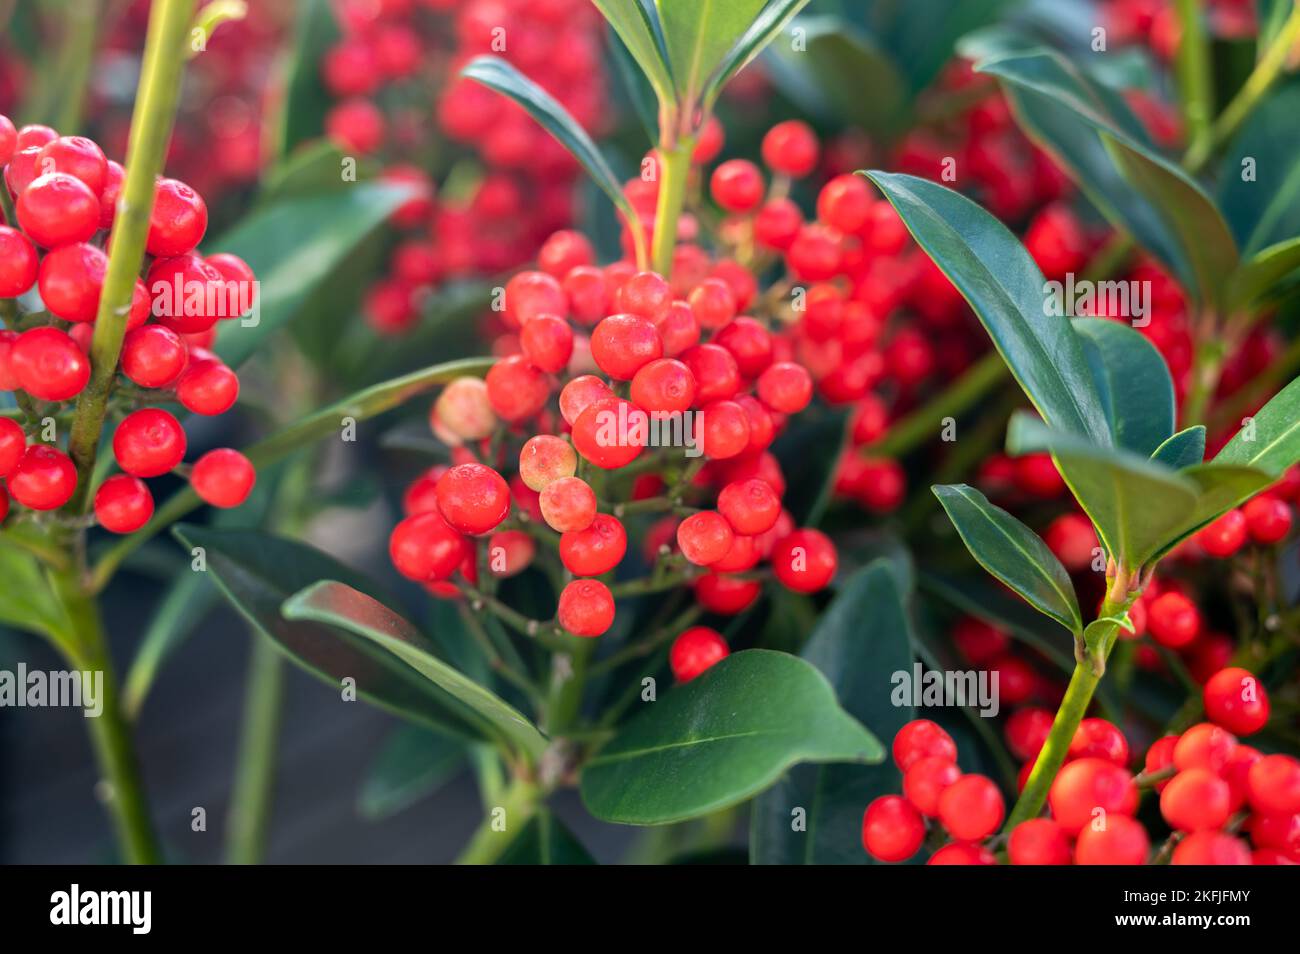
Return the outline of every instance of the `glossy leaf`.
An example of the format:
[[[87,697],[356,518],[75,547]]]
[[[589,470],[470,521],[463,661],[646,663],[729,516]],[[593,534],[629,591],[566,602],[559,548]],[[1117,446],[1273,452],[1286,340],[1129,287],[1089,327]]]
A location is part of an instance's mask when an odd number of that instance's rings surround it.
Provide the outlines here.
[[[0,535],[0,615],[0,622],[61,641],[73,640],[76,636],[72,623],[46,577],[46,573],[37,557],[5,538],[16,531],[11,529]]]
[[[495,862],[499,865],[595,865],[596,861],[571,832],[549,809],[542,808],[530,818],[524,829],[505,852]]]
[[[285,619],[320,623],[346,630],[366,640],[400,660],[461,706],[479,716],[476,721],[487,724],[494,735],[534,762],[547,746],[546,739],[528,719],[494,693],[436,657],[425,648],[423,638],[413,625],[378,600],[345,583],[323,580],[290,597],[283,605]]]
[[[694,102],[702,96],[710,78],[749,29],[764,6],[767,0],[656,0],[660,20],[678,95],[683,102]]]
[[[215,351],[231,366],[238,366],[261,347],[268,337],[299,314],[313,289],[328,276],[412,194],[410,187],[362,181],[345,190],[282,200],[252,213],[212,245],[209,251],[229,252],[244,258],[254,271],[259,287],[253,326],[250,317],[221,322]]]
[[[380,595],[376,586],[354,571],[313,547],[255,530],[221,530],[181,524],[172,531],[186,548],[202,547],[208,574],[235,609],[260,633],[273,640],[291,659],[339,692],[344,678],[354,679],[358,696],[388,711],[448,735],[471,741],[493,739],[483,721],[448,697],[398,658],[344,629],[310,620],[286,620],[280,609],[285,599],[322,579],[345,579],[352,585]]]
[[[361,815],[371,821],[382,820],[433,794],[455,775],[465,765],[465,748],[455,741],[412,725],[401,725],[392,732],[381,748],[364,781],[358,796],[358,809]]]
[[[1199,489],[1195,504],[1169,536],[1156,556],[1162,556],[1183,540],[1216,519],[1228,510],[1241,504],[1273,483],[1275,479],[1266,472],[1250,467],[1212,463],[1198,464],[1180,471],[1180,477],[1193,483]]]
[[[827,678],[846,711],[869,729],[877,738],[891,740],[900,728],[915,716],[909,695],[903,705],[895,705],[896,672],[911,674],[914,661],[910,623],[894,565],[882,558],[850,576],[817,623],[801,655]],[[872,766],[841,764],[796,766],[755,800],[751,810],[750,857],[754,864],[865,864],[871,861],[861,846],[862,813],[866,803],[878,795],[897,791],[902,779],[891,760]],[[796,808],[804,811],[805,830],[795,831],[792,825]]]
[[[1107,551],[1118,562],[1134,570],[1143,565],[1157,553],[1196,506],[1198,486],[1168,468],[1125,450],[1092,445],[1071,435],[1054,432],[1026,413],[1013,416],[1008,433],[1008,450],[1014,454],[1049,450],[1059,463],[1063,475],[1079,503],[1092,520]]]
[[[709,80],[704,98],[705,109],[711,109],[726,84],[778,37],[809,0],[769,0],[736,45],[726,54]]]
[[[1151,460],[1175,470],[1180,470],[1203,462],[1206,442],[1206,430],[1204,425],[1194,425],[1172,435],[1152,453]]]
[[[276,139],[276,155],[285,156],[302,143],[323,134],[325,114],[333,104],[333,98],[326,90],[322,79],[320,65],[323,55],[340,38],[340,31],[332,13],[330,0],[301,0],[296,7],[292,41],[281,67],[284,89],[276,121],[273,126]]]
[[[1008,512],[992,504],[976,489],[964,484],[932,487],[970,553],[987,571],[1011,588],[1032,606],[1058,622],[1073,633],[1081,632],[1083,624],[1077,598],[1068,572],[1040,537]]]
[[[1229,312],[1250,307],[1267,298],[1282,281],[1300,270],[1300,237],[1269,246],[1242,263],[1231,279],[1225,301]]]
[[[1257,468],[1276,478],[1300,459],[1300,378],[1297,378],[1280,391],[1261,409],[1244,423],[1242,428],[1216,456],[1213,463]]]
[[[831,685],[812,665],[792,655],[757,649],[732,654],[689,683],[671,689],[633,718],[586,764],[581,777],[581,795],[589,811],[601,820],[638,825],[666,824],[704,815],[740,803],[774,783],[785,770],[800,762],[881,762],[885,752],[873,735],[838,706]]]
[[[1074,327],[1083,339],[1085,352],[1110,425],[1115,445],[1148,457],[1174,433],[1176,413],[1174,390],[1168,367],[1163,357],[1143,335],[1127,325],[1110,319],[1074,319]]]
[[[919,244],[956,286],[977,314],[1009,368],[1036,408],[1053,427],[1105,446],[1111,442],[1109,425],[1080,340],[1070,323],[1045,313],[1043,275],[1018,239],[992,215],[958,193],[917,177],[870,171],[869,176],[892,203]]]
[[[662,33],[656,14],[640,0],[591,0],[619,37],[662,103],[666,105],[673,101],[675,88]]]
[[[1233,140],[1231,149],[1224,157],[1218,193],[1219,203],[1246,258],[1253,258],[1271,246],[1294,239],[1300,234],[1300,128],[1296,125],[1300,111],[1300,85],[1291,84],[1282,87],[1257,106]]]

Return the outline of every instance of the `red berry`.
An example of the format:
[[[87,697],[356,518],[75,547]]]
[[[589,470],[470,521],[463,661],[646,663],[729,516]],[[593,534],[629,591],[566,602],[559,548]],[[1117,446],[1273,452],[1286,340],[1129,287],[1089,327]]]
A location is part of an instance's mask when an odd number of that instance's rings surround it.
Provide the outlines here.
[[[587,326],[593,325],[608,313],[609,289],[605,274],[600,268],[590,265],[582,265],[570,269],[564,276],[561,293],[568,297],[573,318],[581,324]]]
[[[1070,834],[1078,833],[1092,822],[1099,808],[1108,815],[1131,815],[1137,809],[1138,793],[1129,772],[1109,761],[1096,758],[1084,758],[1069,762],[1058,773],[1049,790],[1049,804],[1054,818]]]
[[[495,529],[510,512],[510,493],[507,483],[501,475],[491,468],[477,463],[464,463],[451,468],[439,480],[436,492],[441,514],[451,527],[465,534],[483,534]]]
[[[1019,709],[1008,718],[1004,727],[1004,732],[1009,750],[1018,759],[1023,762],[1031,762],[1036,759],[1047,738],[1054,720],[1054,714],[1043,708],[1028,707]]]
[[[633,274],[618,288],[614,296],[616,307],[620,310],[637,317],[652,321],[665,312],[672,300],[672,292],[669,283],[657,273],[648,271]]]
[[[739,402],[728,400],[715,400],[701,408],[699,420],[702,424],[701,442],[703,453],[713,460],[722,460],[736,457],[749,449],[751,441],[750,424],[750,415]]]
[[[692,162],[699,165],[704,165],[713,161],[721,151],[724,145],[725,131],[723,126],[716,116],[709,115],[705,121],[698,134],[695,147],[692,154]]]
[[[624,399],[611,397],[588,404],[573,424],[572,437],[575,448],[583,458],[598,467],[609,470],[624,467],[639,455],[648,436],[646,432],[648,423],[644,412]]]
[[[19,225],[36,244],[49,248],[88,240],[98,229],[100,210],[98,196],[84,183],[75,177],[61,173],[51,173],[34,179],[18,196],[16,211]]]
[[[808,175],[815,168],[819,153],[819,145],[816,135],[810,126],[800,120],[789,120],[775,125],[764,135],[761,146],[762,158],[766,165],[774,171],[798,178]]]
[[[796,592],[807,593],[815,592],[825,587],[834,576],[837,566],[837,556],[835,546],[825,534],[813,529],[799,529],[788,535],[774,546],[770,558],[774,574],[783,585]]]
[[[109,477],[100,487],[94,498],[94,510],[100,525],[110,532],[122,534],[133,532],[148,522],[154,512],[154,502],[151,494],[144,482],[129,475],[122,474]]]
[[[742,579],[723,573],[710,572],[696,579],[694,590],[697,601],[705,610],[722,615],[736,615],[752,605],[762,591],[762,586],[759,581]]]
[[[1127,766],[1129,759],[1129,745],[1122,732],[1114,725],[1105,719],[1097,718],[1087,718],[1082,720],[1071,741],[1067,755],[1068,759],[1092,757],[1105,759],[1121,766]]]
[[[26,236],[16,229],[0,224],[0,298],[15,298],[29,290],[37,279],[39,262],[37,250]]]
[[[1160,772],[1173,765],[1173,754],[1179,737],[1171,735],[1156,740],[1149,748],[1144,759],[1143,771],[1148,774]],[[1162,791],[1168,780],[1164,780],[1156,783],[1154,787],[1157,792]]]
[[[1192,768],[1180,772],[1171,778],[1160,794],[1160,807],[1162,815],[1172,827],[1186,831],[1205,829],[1216,829],[1223,825],[1230,813],[1230,792],[1227,783],[1206,768]]]
[[[1065,484],[1049,454],[1043,453],[1031,453],[1017,458],[1014,463],[1014,477],[1016,485],[1022,492],[1038,498],[1049,499],[1059,496],[1065,489]]]
[[[935,852],[925,864],[930,865],[996,865],[996,858],[992,852],[983,846],[961,842],[952,842],[945,845]]]
[[[935,722],[918,718],[906,724],[896,734],[892,744],[892,757],[900,771],[906,772],[917,762],[925,758],[939,758],[955,763],[957,756],[957,748],[951,736]]]
[[[492,408],[503,420],[513,423],[528,419],[538,414],[545,406],[550,394],[550,384],[544,373],[521,355],[514,355],[498,361],[486,374],[487,394]]]
[[[746,378],[756,378],[773,362],[773,337],[762,323],[751,317],[740,316],[726,324],[713,336],[713,342],[731,353],[741,374]]]
[[[944,757],[930,756],[915,760],[903,775],[903,794],[924,816],[937,817],[939,813],[939,800],[943,791],[962,776],[960,768],[952,761]]]
[[[1261,496],[1249,501],[1242,509],[1251,538],[1256,544],[1269,545],[1279,542],[1287,536],[1291,528],[1292,518],[1290,507],[1284,502],[1273,497]]]
[[[754,164],[746,160],[735,159],[724,162],[715,169],[710,180],[710,188],[713,199],[720,206],[729,212],[747,212],[757,207],[762,200],[765,188],[761,172]]]
[[[175,257],[155,259],[146,276],[145,283],[151,297],[150,312],[156,320],[179,334],[194,334],[206,331],[223,317],[229,317],[227,285],[221,272],[196,254],[186,253]]]
[[[762,534],[775,525],[781,511],[781,501],[768,483],[759,479],[748,479],[727,484],[718,495],[717,508],[737,534],[752,535]]]
[[[10,371],[23,389],[36,398],[48,401],[64,401],[77,395],[85,388],[90,376],[90,363],[84,352],[69,335],[53,327],[37,327],[22,333],[13,343],[9,358]]]
[[[1015,865],[1069,865],[1071,858],[1071,848],[1068,836],[1055,821],[1044,818],[1035,818],[1021,823],[1012,830],[1008,843],[1008,860]]]
[[[577,466],[577,456],[572,446],[561,438],[550,435],[538,435],[528,440],[521,449],[519,461],[519,474],[526,486],[539,492],[556,480],[575,475]]]
[[[524,571],[532,563],[536,550],[536,545],[532,537],[527,532],[519,530],[506,530],[492,534],[488,541],[489,569],[494,576],[501,578],[512,577]]]
[[[939,798],[939,820],[955,839],[969,841],[980,840],[993,833],[1002,822],[1005,812],[1005,807],[1001,793],[990,779],[981,775],[972,774],[963,776],[945,788]]]
[[[1094,527],[1088,518],[1079,514],[1065,514],[1053,521],[1047,528],[1044,539],[1049,548],[1070,572],[1079,572],[1089,568],[1094,558],[1094,552],[1099,544]]]
[[[17,465],[22,458],[26,448],[26,436],[21,426],[15,421],[9,418],[0,418],[0,478],[7,477]]]
[[[561,534],[586,530],[595,520],[597,509],[597,498],[590,486],[580,478],[570,476],[561,478],[550,483],[541,491],[540,505],[543,518],[550,527]]]
[[[1227,558],[1236,553],[1247,542],[1248,530],[1246,517],[1240,509],[1234,509],[1228,511],[1195,535],[1196,541],[1209,555],[1220,558]]]
[[[116,217],[117,208],[125,178],[125,172],[121,164],[108,159],[106,166],[105,184],[99,195],[100,214],[99,227],[102,231],[111,229]]]
[[[1204,830],[1192,833],[1180,841],[1174,851],[1170,861],[1172,865],[1251,865],[1251,852],[1245,843],[1231,835],[1218,831]]]
[[[331,107],[324,117],[324,128],[329,139],[344,151],[364,155],[376,152],[383,146],[387,133],[387,124],[383,112],[371,101],[362,97],[354,97],[342,101]]]
[[[842,174],[831,179],[820,191],[817,202],[818,220],[845,234],[856,234],[867,222],[872,208],[875,203],[867,180],[855,174]]]
[[[151,213],[146,248],[150,255],[160,258],[175,257],[189,252],[198,246],[205,233],[208,219],[206,206],[201,196],[186,184],[175,179],[161,178],[155,185],[154,205]]]
[[[57,131],[51,127],[40,124],[28,124],[20,128],[17,132],[15,143],[17,150],[32,147],[41,147],[59,137]]]
[[[902,862],[913,856],[920,848],[925,836],[925,824],[918,811],[904,798],[894,795],[886,795],[873,800],[865,810],[862,827],[862,839],[865,850],[874,857],[884,862]]]
[[[663,344],[653,324],[646,319],[629,314],[608,316],[596,326],[591,335],[591,350],[593,358],[602,371],[617,380],[630,380],[641,367],[663,355]]]
[[[17,147],[17,132],[11,120],[6,116],[0,113],[0,167],[8,164]]]
[[[1106,814],[1105,821],[1095,828],[1090,824],[1079,832],[1075,848],[1075,863],[1081,865],[1145,865],[1149,849],[1149,839],[1141,823],[1124,814]]]
[[[730,287],[725,281],[717,278],[708,278],[703,281],[689,294],[688,301],[693,315],[701,328],[712,330],[721,328],[734,318],[737,310],[735,296]]]
[[[1191,600],[1179,593],[1169,592],[1158,597],[1148,606],[1148,628],[1154,640],[1169,648],[1182,648],[1193,642],[1199,634],[1201,626],[1200,612]]]
[[[777,362],[768,367],[759,377],[757,387],[759,396],[768,407],[786,414],[792,414],[802,410],[808,405],[812,396],[812,380],[808,371],[800,365],[790,362]]]
[[[552,315],[537,315],[522,327],[520,334],[520,343],[523,353],[534,366],[545,372],[556,373],[563,371],[568,364],[573,352],[574,342],[573,331],[566,320]]]
[[[1206,682],[1203,692],[1203,701],[1207,716],[1213,722],[1239,736],[1252,734],[1262,728],[1268,720],[1270,712],[1269,700],[1266,691],[1253,674],[1244,669],[1233,667],[1220,670]]]
[[[1217,773],[1225,767],[1237,745],[1234,735],[1211,723],[1199,723],[1185,731],[1174,746],[1173,763],[1179,771],[1200,767]]]
[[[717,344],[707,343],[689,348],[680,354],[680,360],[687,365],[695,379],[697,388],[697,401],[701,404],[733,397],[740,390],[741,380],[738,364],[730,352]]]
[[[595,576],[608,572],[616,567],[624,557],[627,547],[627,535],[621,522],[613,516],[597,513],[585,529],[562,533],[559,545],[559,555],[566,569],[578,576]]]
[[[696,382],[689,368],[683,362],[670,358],[660,358],[643,365],[632,378],[630,393],[633,404],[653,414],[668,414],[686,411],[694,402],[696,395]]]
[[[1247,791],[1251,806],[1259,813],[1272,815],[1293,815],[1300,812],[1300,761],[1288,755],[1275,754],[1262,757],[1250,766],[1247,782]]]
[[[708,627],[696,626],[683,631],[674,641],[669,654],[670,666],[678,682],[686,682],[695,678],[729,654],[727,643],[720,633]]]
[[[513,326],[522,327],[535,317],[543,314],[564,317],[568,312],[568,301],[566,293],[555,277],[541,271],[524,271],[513,276],[507,283],[505,288],[503,317]]]
[[[580,232],[572,230],[561,230],[553,233],[542,245],[538,253],[538,263],[541,269],[557,279],[563,279],[575,268],[593,265],[596,259],[594,250],[590,241]]]
[[[185,367],[187,356],[187,347],[177,334],[160,325],[146,325],[127,332],[123,342],[121,357],[121,369],[128,378],[142,387],[151,388],[165,387],[175,381]]]
[[[427,512],[406,518],[393,529],[389,541],[389,555],[396,569],[405,577],[420,582],[447,580],[465,559],[469,551],[462,536],[449,526],[439,513]]]
[[[98,145],[88,138],[76,136],[57,138],[45,144],[38,155],[37,162],[43,173],[55,172],[68,174],[80,180],[97,196],[102,192],[107,176],[107,160]]]
[[[734,533],[731,526],[721,514],[713,511],[703,511],[689,516],[678,525],[676,539],[684,557],[693,564],[706,566],[717,562],[725,557],[733,543]]]
[[[169,472],[183,460],[186,448],[185,432],[175,417],[168,412],[157,408],[145,408],[133,412],[123,419],[114,434],[113,447],[115,458],[125,472],[138,477],[155,477]]]
[[[964,657],[973,665],[981,666],[989,663],[1005,654],[1010,644],[1010,638],[1004,631],[982,620],[971,617],[963,617],[955,625],[952,634],[952,641]]]
[[[194,413],[209,416],[222,414],[234,405],[239,393],[239,381],[235,372],[218,360],[193,360],[176,383],[177,398],[184,407]]]
[[[19,503],[31,509],[43,511],[57,509],[69,501],[78,483],[76,469],[69,457],[59,450],[44,444],[28,446],[19,462],[7,477],[8,493]]]
[[[580,637],[597,637],[606,632],[614,622],[615,606],[614,598],[605,584],[595,579],[581,579],[572,581],[566,585],[560,595],[557,616],[560,625],[568,632]]]
[[[192,487],[200,498],[210,505],[222,508],[232,508],[240,506],[251,492],[255,483],[256,475],[253,465],[243,454],[231,449],[216,449],[205,454],[194,464],[190,479]]]
[[[89,244],[76,243],[59,247],[47,253],[40,265],[39,282],[41,297],[49,310],[57,316],[71,322],[90,322],[96,318],[102,287],[107,266],[107,258],[103,251]]]
[[[1047,278],[1059,279],[1084,265],[1089,250],[1088,239],[1081,224],[1069,207],[1063,204],[1054,204],[1045,208],[1031,221],[1024,240],[1025,246]]]
[[[606,383],[595,375],[582,375],[569,381],[560,392],[559,405],[562,416],[569,425],[573,426],[583,411],[589,406],[597,402],[615,396]]]

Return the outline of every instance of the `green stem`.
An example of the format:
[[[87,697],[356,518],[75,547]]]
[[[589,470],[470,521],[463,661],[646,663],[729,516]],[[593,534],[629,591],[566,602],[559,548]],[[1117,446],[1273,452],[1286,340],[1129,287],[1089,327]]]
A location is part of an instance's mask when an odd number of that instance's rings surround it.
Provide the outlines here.
[[[1176,10],[1181,31],[1181,38],[1176,58],[1176,71],[1191,148],[1198,150],[1204,148],[1201,144],[1210,136],[1213,113],[1213,90],[1208,37],[1206,33],[1202,0],[1176,0]]]
[[[64,136],[81,132],[85,98],[97,40],[97,30],[102,18],[101,0],[86,0],[86,2],[74,3],[65,16],[69,26],[65,36],[64,47],[60,54],[61,63],[57,87],[66,91],[57,113],[52,119],[54,127]]]
[[[69,443],[70,454],[77,467],[77,489],[67,508],[74,513],[85,512],[91,499],[91,480],[109,396],[115,379],[125,327],[143,258],[155,193],[155,179],[161,172],[178,102],[185,57],[184,51],[195,0],[155,0],[150,16],[126,159],[126,176],[114,224],[112,241],[91,347],[92,376],[77,402]]]
[[[485,865],[495,863],[515,841],[539,807],[541,800],[541,791],[534,783],[517,779],[500,793],[496,805],[488,806],[486,816],[456,860],[456,864],[469,865]],[[501,823],[505,825],[503,830],[497,830]],[[503,811],[503,815],[498,813],[498,809]]]
[[[283,661],[271,641],[260,634],[253,634],[242,726],[228,820],[227,861],[231,864],[257,864],[263,859],[274,792],[275,772],[284,683]]]
[[[662,141],[658,150],[660,177],[651,256],[654,270],[666,277],[671,276],[677,231],[677,223],[682,211],[694,144],[694,139],[687,137],[677,140],[673,146],[665,146]]]

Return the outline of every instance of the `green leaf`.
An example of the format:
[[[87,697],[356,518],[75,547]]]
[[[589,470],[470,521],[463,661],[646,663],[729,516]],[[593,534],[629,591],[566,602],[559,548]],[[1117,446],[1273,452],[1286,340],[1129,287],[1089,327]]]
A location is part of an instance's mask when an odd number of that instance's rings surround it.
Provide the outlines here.
[[[499,865],[595,865],[596,861],[569,830],[547,808],[541,808],[527,823],[525,828],[506,851],[495,862]]]
[[[324,130],[324,117],[333,104],[333,99],[325,88],[321,77],[320,64],[325,53],[340,37],[340,30],[332,14],[330,0],[302,0],[297,6],[292,42],[280,66],[284,87],[283,97],[274,126],[277,156],[285,156],[305,141],[321,135]]]
[[[1277,478],[1300,458],[1300,378],[1297,378],[1280,391],[1261,409],[1244,423],[1242,428],[1214,458],[1213,463],[1258,468]]]
[[[211,251],[231,252],[245,259],[255,272],[259,288],[255,311],[258,323],[249,326],[250,317],[222,322],[215,351],[231,366],[237,366],[257,351],[271,334],[293,319],[301,310],[315,286],[326,278],[411,195],[410,187],[362,181],[345,190],[319,195],[286,199],[255,211],[213,245]]]
[[[1078,502],[1091,519],[1104,546],[1117,563],[1135,570],[1153,558],[1194,508],[1199,494],[1197,485],[1170,469],[1127,451],[1095,446],[1070,435],[1055,432],[1025,413],[1013,416],[1008,432],[1008,450],[1013,454],[1050,450]]]
[[[1174,470],[1180,470],[1203,462],[1206,442],[1206,430],[1204,425],[1194,425],[1172,435],[1151,454],[1152,461],[1162,464]]]
[[[1012,373],[1039,412],[1054,427],[1104,446],[1111,442],[1109,425],[1078,335],[1068,320],[1046,315],[1043,274],[1018,239],[992,215],[958,193],[916,177],[875,171],[867,173],[892,203],[919,244],[960,291],[977,314]]]
[[[1112,320],[1089,318],[1074,320],[1074,327],[1083,339],[1085,353],[1110,424],[1115,446],[1149,457],[1174,433],[1176,415],[1174,389],[1168,368],[1162,355],[1143,335],[1127,325]]]
[[[611,26],[609,30],[608,42],[610,55],[630,103],[649,141],[653,143],[658,141],[658,104],[657,93],[622,39]]]
[[[16,531],[12,528],[0,534],[0,611],[0,622],[63,642],[76,639],[74,628],[52,587],[41,564],[33,554],[19,547],[11,538]]]
[[[678,94],[681,102],[694,103],[703,96],[708,80],[750,28],[767,0],[655,0]]]
[[[581,796],[589,811],[601,820],[636,825],[666,824],[704,815],[740,803],[773,783],[788,767],[801,762],[881,762],[885,754],[878,740],[836,704],[833,688],[814,667],[797,657],[756,648],[729,656],[692,681],[675,688],[627,722],[620,732],[586,764],[581,777]]]
[[[1217,196],[1244,256],[1251,259],[1271,246],[1294,239],[1300,234],[1300,130],[1295,119],[1300,113],[1300,84],[1293,83],[1282,87],[1257,106],[1232,142],[1232,149],[1224,158]]]
[[[660,25],[654,13],[639,0],[592,0],[594,4],[618,36],[654,90],[661,104],[666,106],[674,101],[674,84]]]
[[[640,221],[606,160],[590,137],[557,100],[509,63],[497,57],[484,55],[474,58],[460,73],[510,98],[523,108],[573,155],[624,216],[625,220],[635,229]]]
[[[842,586],[816,626],[801,655],[827,678],[846,711],[881,739],[891,739],[914,715],[910,695],[903,705],[894,705],[895,673],[912,674],[913,660],[911,629],[895,568],[883,558],[854,574]],[[878,795],[898,791],[901,778],[891,760],[872,766],[838,764],[796,766],[755,800],[751,811],[750,858],[754,864],[865,864],[871,861],[861,846],[862,814],[866,804]],[[795,809],[805,810],[806,830],[796,831],[791,828]]]
[[[976,489],[964,484],[932,487],[932,489],[974,558],[990,573],[1012,589],[1036,609],[1055,620],[1072,633],[1081,633],[1083,626],[1081,612],[1068,572],[1040,537],[1008,512],[992,504]]]
[[[1226,310],[1232,312],[1249,307],[1268,297],[1282,281],[1300,269],[1300,237],[1269,246],[1241,264],[1230,280],[1225,299]]]
[[[738,42],[724,58],[708,82],[704,98],[704,108],[710,111],[725,86],[735,75],[758,56],[784,29],[809,0],[770,0]]]
[[[780,462],[786,479],[785,505],[799,526],[816,526],[824,515],[833,495],[835,472],[848,435],[848,413],[838,409],[819,414],[809,414],[802,427],[788,430],[772,445],[771,450]]]
[[[925,91],[951,59],[959,40],[967,34],[996,21],[1006,8],[1027,6],[1014,0],[888,0],[870,4],[849,2],[849,9],[862,8],[875,19],[874,30],[882,47],[890,51],[905,73],[910,89],[915,92]],[[1053,11],[1052,20],[1060,22],[1062,11]]]
[[[1029,135],[1054,155],[1098,209],[1166,264],[1201,301],[1216,302],[1228,276],[1236,266],[1238,252],[1230,231],[1210,197],[1178,167],[1156,154],[1142,127],[1117,92],[1096,82],[1057,52],[1041,49],[982,62],[975,67],[1000,79],[1019,121]]]
[[[456,742],[413,725],[400,725],[393,731],[383,745],[368,772],[358,796],[358,810],[368,821],[380,821],[435,793],[465,765],[465,748]]]
[[[375,598],[344,583],[324,580],[294,595],[283,604],[283,615],[290,620],[314,622],[343,629],[371,642],[404,663],[460,705],[478,715],[480,721],[489,725],[493,735],[533,762],[540,758],[547,745],[546,739],[528,719],[494,693],[434,656],[422,646],[423,638],[413,625]]]
[[[471,742],[493,738],[483,720],[448,697],[396,657],[344,629],[308,620],[287,620],[280,611],[284,600],[321,579],[342,579],[376,594],[379,589],[359,574],[312,547],[255,530],[221,530],[181,524],[172,531],[186,548],[203,547],[208,573],[231,604],[258,632],[273,640],[290,658],[339,692],[343,678],[355,679],[358,696],[388,711],[439,732]]]
[[[182,572],[168,589],[145,630],[124,682],[123,695],[123,708],[130,716],[138,715],[163,665],[198,626],[220,599],[220,593],[211,585],[206,573]]]

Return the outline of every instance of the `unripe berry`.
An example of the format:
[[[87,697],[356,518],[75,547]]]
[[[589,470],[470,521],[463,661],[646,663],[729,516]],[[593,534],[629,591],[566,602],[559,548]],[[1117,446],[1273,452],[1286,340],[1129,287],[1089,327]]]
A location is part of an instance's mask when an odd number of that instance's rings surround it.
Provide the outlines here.
[[[69,335],[54,327],[37,327],[24,332],[13,342],[9,357],[10,371],[23,389],[36,398],[48,401],[64,401],[77,395],[85,388],[90,376],[90,362],[82,350]]]
[[[1035,818],[1021,823],[1012,830],[1008,843],[1008,860],[1015,865],[1069,865],[1071,858],[1071,849],[1068,837],[1054,820],[1043,818]]]
[[[1123,768],[1103,759],[1084,758],[1067,763],[1058,773],[1049,790],[1049,804],[1054,818],[1070,834],[1078,833],[1093,820],[1095,810],[1102,809],[1109,815],[1129,815],[1137,809],[1138,793],[1130,773]]]
[[[481,379],[467,376],[455,379],[447,384],[434,404],[430,421],[432,429],[449,444],[456,446],[463,441],[475,441],[484,439],[491,435],[497,424],[497,419],[489,399],[488,384]]]
[[[729,650],[725,640],[720,633],[708,627],[698,626],[683,631],[674,641],[669,654],[670,665],[677,682],[686,682],[695,678],[729,654]]]
[[[865,810],[862,827],[862,839],[865,850],[874,857],[884,862],[902,862],[913,856],[920,848],[925,836],[925,826],[920,814],[906,799],[896,795],[886,795],[873,800]]]
[[[196,494],[209,505],[221,508],[233,508],[242,505],[254,488],[256,477],[255,469],[247,457],[235,450],[222,448],[209,451],[196,461],[190,476],[190,482]]]
[[[894,761],[900,771],[907,772],[915,763],[925,758],[939,758],[955,763],[957,756],[957,748],[952,738],[942,727],[930,720],[916,719],[906,724],[896,733],[891,750]]]
[[[551,435],[538,435],[527,441],[521,449],[519,463],[519,473],[521,478],[530,489],[540,492],[550,483],[561,478],[574,476],[577,466],[577,457],[571,445],[562,439]]]
[[[66,454],[48,445],[36,444],[26,448],[21,459],[7,477],[8,492],[16,501],[30,509],[42,511],[57,509],[68,502],[76,488],[77,474],[75,466]]]
[[[1107,815],[1103,826],[1095,828],[1090,824],[1083,828],[1079,833],[1075,848],[1075,863],[1081,865],[1145,865],[1149,849],[1149,838],[1141,823],[1125,815],[1112,813]]]
[[[613,623],[615,615],[615,602],[607,586],[598,580],[590,579],[573,580],[565,586],[559,597],[557,616],[559,623],[567,632],[580,637],[597,637],[606,632]]]
[[[540,505],[543,518],[550,527],[560,533],[578,532],[587,529],[595,519],[597,508],[596,495],[589,485],[580,478],[571,476],[561,478],[550,483],[541,491]]]
[[[937,817],[939,813],[939,799],[944,790],[963,776],[960,769],[952,760],[939,756],[929,756],[915,760],[903,775],[903,794],[924,816]]]
[[[566,569],[578,576],[597,576],[614,569],[624,557],[627,547],[627,535],[622,523],[611,515],[597,513],[585,529],[562,533],[559,545],[559,555]]]
[[[406,518],[393,529],[389,541],[389,555],[396,569],[405,577],[420,582],[444,580],[450,577],[465,559],[468,549],[462,536],[447,524],[439,513],[428,512]]]
[[[94,500],[94,510],[99,524],[110,532],[122,534],[134,532],[148,522],[154,512],[154,502],[151,494],[144,482],[129,475],[121,474],[112,476],[105,480],[96,493]]]
[[[730,525],[722,515],[713,511],[702,511],[689,516],[678,525],[676,539],[684,557],[693,564],[705,566],[715,563],[725,557],[733,542],[734,533]]]
[[[1249,735],[1259,730],[1267,723],[1270,712],[1269,698],[1264,688],[1252,673],[1238,667],[1231,667],[1219,671],[1206,682],[1203,691],[1203,701],[1207,716],[1210,720],[1237,735]]]
[[[794,531],[776,544],[773,548],[770,559],[774,575],[787,588],[799,593],[811,593],[823,589],[834,576],[837,566],[837,555],[835,547],[829,538],[819,531],[808,528]]]

